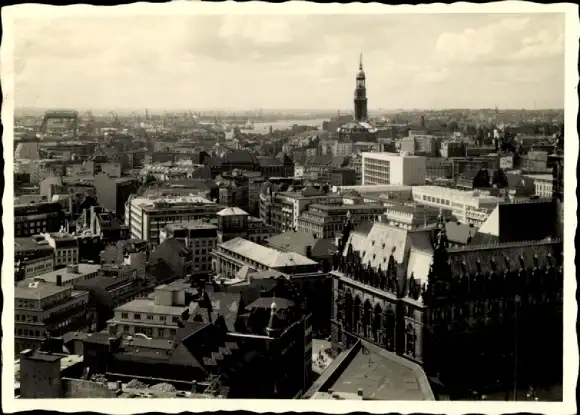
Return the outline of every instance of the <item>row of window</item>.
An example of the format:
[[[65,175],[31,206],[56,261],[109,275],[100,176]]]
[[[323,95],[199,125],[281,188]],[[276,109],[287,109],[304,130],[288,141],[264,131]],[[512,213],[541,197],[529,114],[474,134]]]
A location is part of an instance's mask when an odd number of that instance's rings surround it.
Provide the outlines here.
[[[143,320],[150,321],[152,322],[157,320],[162,322],[166,322],[167,320],[167,316],[165,315],[158,315],[146,314],[144,319]],[[135,320],[142,320],[142,315],[143,314],[137,313],[133,313],[132,315],[132,319]],[[129,318],[130,313],[126,312],[122,312],[121,315],[121,319],[124,320],[130,320],[130,316]],[[179,321],[179,317],[173,315],[171,319],[172,323],[176,323]]]
[[[43,334],[44,333],[40,330],[35,329],[17,328],[16,331],[16,336],[33,337],[40,338]]]
[[[33,323],[37,323],[38,321],[38,317],[35,315],[33,315],[15,314],[15,321],[18,322]]]

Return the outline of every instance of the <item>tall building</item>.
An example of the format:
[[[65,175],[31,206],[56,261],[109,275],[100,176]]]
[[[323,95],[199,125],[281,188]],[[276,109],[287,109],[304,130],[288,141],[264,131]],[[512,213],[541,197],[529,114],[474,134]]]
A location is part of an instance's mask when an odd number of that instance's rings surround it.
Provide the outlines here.
[[[421,156],[414,156],[402,155],[395,153],[362,153],[362,185],[403,185],[408,186],[421,185],[425,184],[426,158]]]
[[[222,207],[215,203],[202,197],[192,196],[182,197],[140,198],[129,199],[126,206],[125,223],[129,228],[131,238],[145,240],[155,245],[159,244],[161,230],[168,224],[183,222],[213,217]]]
[[[355,121],[363,122],[367,120],[368,113],[367,112],[366,81],[366,76],[363,67],[362,52],[360,56],[359,71],[356,78],[356,86],[354,99],[355,117]]]
[[[349,142],[368,141],[372,142],[376,141],[377,128],[368,123],[367,99],[366,92],[366,76],[363,67],[361,54],[359,66],[359,71],[356,77],[356,85],[354,95],[354,120],[340,126],[337,130],[339,138],[339,142]]]

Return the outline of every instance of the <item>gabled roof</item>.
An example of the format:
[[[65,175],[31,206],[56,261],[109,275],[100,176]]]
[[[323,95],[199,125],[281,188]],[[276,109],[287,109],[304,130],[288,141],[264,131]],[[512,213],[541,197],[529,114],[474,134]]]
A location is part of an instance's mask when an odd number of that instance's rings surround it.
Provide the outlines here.
[[[307,253],[306,247],[310,246],[312,250],[311,253],[313,257],[324,257],[332,255],[337,249],[331,239],[321,239],[315,238],[313,234],[309,232],[290,231],[270,237],[268,241],[268,245],[288,251],[298,253],[305,256]]]
[[[380,222],[376,222],[367,236],[363,238],[357,239],[350,238],[344,253],[346,256],[348,246],[352,244],[352,249],[361,253],[362,260],[362,264],[366,265],[370,263],[372,267],[376,269],[380,266],[383,269],[387,269],[389,258],[392,253],[396,263],[402,264],[405,259],[405,255],[410,245],[407,237],[409,232],[404,229],[387,225]]]

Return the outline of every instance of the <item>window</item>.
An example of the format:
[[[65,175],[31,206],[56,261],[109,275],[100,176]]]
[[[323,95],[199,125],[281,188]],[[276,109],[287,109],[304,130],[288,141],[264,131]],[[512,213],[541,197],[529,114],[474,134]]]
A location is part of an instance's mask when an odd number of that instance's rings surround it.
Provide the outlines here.
[[[135,320],[139,320],[141,319],[141,315],[137,313],[134,314],[134,318]]]
[[[173,318],[172,316],[172,321],[173,323],[177,323],[179,321],[179,317],[174,316]]]
[[[154,319],[153,315],[147,315],[147,320],[153,320]]]
[[[128,313],[124,312],[122,313],[121,314],[121,318],[124,319],[128,319]]]
[[[165,337],[165,330],[163,329],[158,329],[158,337],[162,338]]]
[[[160,321],[166,321],[166,316],[162,315],[163,316],[159,316]]]

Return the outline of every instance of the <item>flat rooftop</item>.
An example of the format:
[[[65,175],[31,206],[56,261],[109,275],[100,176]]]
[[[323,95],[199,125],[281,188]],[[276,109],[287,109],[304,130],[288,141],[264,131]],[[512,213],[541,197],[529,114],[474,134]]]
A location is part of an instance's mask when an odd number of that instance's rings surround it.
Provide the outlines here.
[[[434,396],[425,373],[420,366],[392,353],[363,341],[362,346],[354,358],[346,367],[334,383],[327,389],[340,394],[357,394],[359,389],[363,390],[364,399],[377,400],[405,400],[414,401],[435,400]]]
[[[71,272],[64,268],[53,271],[43,274],[37,276],[32,279],[23,280],[27,282],[31,282],[35,279],[38,280],[42,280],[48,283],[56,284],[57,280],[57,275],[62,275],[62,283],[65,284],[68,282],[73,281],[82,277],[89,274],[97,273],[101,266],[96,264],[78,264],[78,272]]]
[[[138,299],[122,305],[116,308],[115,311],[118,311],[149,314],[167,315],[176,316],[182,316],[183,311],[188,307],[184,305],[176,306],[156,305],[154,300],[148,299]]]
[[[23,280],[17,284],[14,289],[14,298],[17,300],[40,300],[70,290],[70,287],[57,286],[51,283],[36,282]]]

